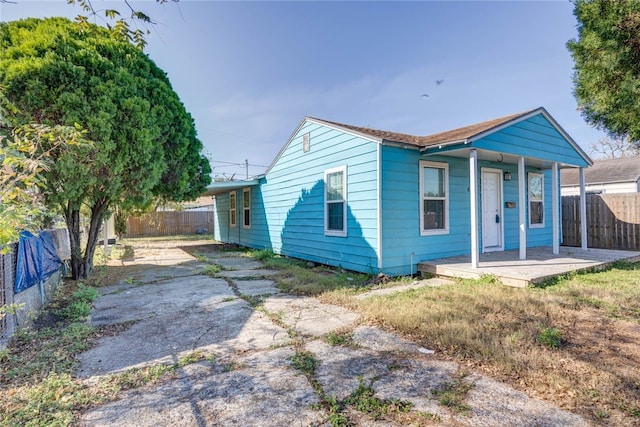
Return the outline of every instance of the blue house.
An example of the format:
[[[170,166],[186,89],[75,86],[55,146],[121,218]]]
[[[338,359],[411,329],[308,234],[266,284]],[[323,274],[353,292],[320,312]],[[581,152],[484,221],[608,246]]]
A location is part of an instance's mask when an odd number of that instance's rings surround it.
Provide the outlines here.
[[[308,117],[300,123],[264,175],[251,180],[213,183],[207,194],[215,196],[215,239],[252,248],[270,249],[279,254],[367,273],[383,272],[390,275],[414,274],[418,262],[458,255],[471,255],[471,264],[477,268],[479,252],[519,249],[520,259],[525,259],[527,247],[548,246],[557,254],[560,241],[559,168],[586,168],[593,162],[543,107],[429,136],[417,136],[354,126]]]

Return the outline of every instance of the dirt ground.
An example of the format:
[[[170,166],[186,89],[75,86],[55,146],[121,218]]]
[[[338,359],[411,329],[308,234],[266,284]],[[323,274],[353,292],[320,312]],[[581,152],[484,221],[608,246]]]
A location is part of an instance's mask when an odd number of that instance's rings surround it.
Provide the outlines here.
[[[118,334],[102,337],[94,347],[80,355],[79,376],[91,382],[100,376],[144,366],[177,363],[197,351],[207,355],[206,359],[180,367],[176,375],[162,382],[123,392],[117,400],[92,409],[81,416],[80,425],[87,426],[281,426],[330,425],[338,419],[336,407],[346,425],[379,426],[415,425],[462,426],[575,426],[589,425],[583,419],[477,373],[465,372],[453,362],[440,360],[431,351],[363,322],[357,313],[307,297],[298,297],[281,293],[269,278],[273,273],[256,260],[225,250],[211,242],[145,242],[129,260],[113,261],[112,285],[102,287],[92,317],[93,325],[130,324]],[[444,391],[457,392],[456,388],[465,391],[461,405],[445,405]],[[353,396],[365,386],[374,393],[366,405],[355,404]],[[350,339],[340,345],[331,345],[327,338],[346,331]],[[372,409],[375,403],[405,409],[379,413]],[[210,264],[222,265],[223,269],[212,277],[203,273]],[[197,260],[184,249],[199,255]]]

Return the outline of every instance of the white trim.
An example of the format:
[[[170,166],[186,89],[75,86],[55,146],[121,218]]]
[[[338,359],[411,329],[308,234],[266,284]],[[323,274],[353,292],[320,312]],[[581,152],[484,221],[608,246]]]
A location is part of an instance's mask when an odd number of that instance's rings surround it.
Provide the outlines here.
[[[585,172],[584,168],[579,168],[580,194],[580,210],[581,232],[581,249],[586,250],[588,245],[587,244],[587,229],[586,206],[586,201],[585,178]]]
[[[237,225],[237,197],[236,190],[232,190],[234,191],[229,192],[229,227],[234,229]],[[233,204],[233,208],[231,202],[232,198],[234,200]],[[233,216],[232,214],[233,211]]]
[[[501,169],[483,167],[481,170],[481,177],[483,178],[485,172],[498,174],[499,196],[499,203],[500,229],[500,243],[498,246],[487,248],[483,238],[482,245],[482,252],[491,252],[504,251],[504,209],[503,202],[504,198],[503,181],[503,170]],[[485,236],[484,223],[484,218],[481,212],[482,223],[481,227],[483,237]],[[481,192],[484,192],[484,180],[481,178]]]
[[[423,236],[449,234],[449,199],[449,164],[447,163],[419,160],[419,180],[419,205],[420,227],[420,235]],[[441,229],[424,230],[424,225],[424,169],[426,167],[444,169],[444,186],[445,198],[432,198],[436,200],[444,200],[444,205],[445,227]]]
[[[528,220],[529,228],[545,228],[545,206],[544,197],[545,193],[544,188],[545,185],[544,180],[544,174],[535,172],[527,172],[527,205],[529,213]],[[531,209],[531,202],[538,202],[542,204],[541,213],[542,211],[542,223],[531,223],[532,216]],[[530,185],[532,178],[540,178],[541,182],[541,196],[540,200],[534,199],[531,198]]]
[[[246,229],[250,229],[252,224],[251,212],[252,210],[252,205],[251,188],[244,188],[243,190],[242,205],[242,211],[243,215],[242,220],[242,227]],[[249,200],[249,205],[247,209],[244,205],[245,198],[245,194],[248,194]],[[247,226],[246,221],[245,222],[247,212],[248,210],[248,215],[249,223]]]
[[[470,182],[469,189],[470,197],[471,243],[471,265],[473,269],[478,268],[479,263],[478,224],[478,213],[477,170],[477,151],[473,148],[470,152]]]
[[[519,260],[526,260],[526,255],[527,234],[526,227],[526,200],[525,193],[527,185],[525,178],[525,159],[521,156],[518,162],[518,176],[519,198]]]
[[[560,221],[559,206],[559,202],[558,198],[560,189],[559,190],[558,163],[553,161],[552,166],[552,232],[553,236],[552,251],[554,255],[559,255],[559,245],[560,237],[559,227]]]
[[[382,148],[381,144],[377,144],[377,165],[378,177],[376,185],[377,185],[377,228],[378,264],[378,269],[382,269],[383,261],[382,229]],[[409,267],[413,269],[413,266]],[[413,270],[411,272],[413,275]]]
[[[324,171],[324,201],[323,205],[324,211],[324,234],[327,236],[347,237],[347,224],[348,220],[347,215],[348,192],[347,187],[347,166],[344,165],[339,167],[328,169]],[[338,172],[342,173],[343,183],[343,197],[342,201],[343,205],[343,230],[333,230],[329,229],[329,218],[327,212],[327,208],[330,202],[328,201],[327,192],[328,185],[327,182],[327,177],[329,174],[338,173]],[[341,201],[333,201],[332,203],[339,202]]]

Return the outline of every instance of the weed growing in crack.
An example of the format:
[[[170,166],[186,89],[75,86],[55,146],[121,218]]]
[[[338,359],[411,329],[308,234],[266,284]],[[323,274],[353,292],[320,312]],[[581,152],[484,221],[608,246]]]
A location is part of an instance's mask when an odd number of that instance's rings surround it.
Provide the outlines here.
[[[239,297],[249,303],[250,306],[255,309],[260,308],[264,300],[264,296],[259,296],[245,295],[243,294]]]
[[[205,267],[202,274],[210,276],[214,276],[219,273],[223,270],[222,266],[218,264],[212,264],[205,266]]]
[[[330,332],[323,337],[324,341],[328,344],[334,346],[340,346],[354,348],[358,348],[359,346],[353,339],[353,332]]]
[[[190,364],[198,362],[207,359],[207,354],[200,350],[195,350],[185,355],[181,356],[176,364],[176,367],[180,368]]]
[[[307,351],[300,351],[298,350],[291,359],[292,366],[306,375],[310,377],[314,376],[317,363],[312,353]]]
[[[410,402],[397,399],[388,400],[379,398],[375,396],[375,392],[372,386],[374,379],[367,385],[362,377],[359,377],[359,385],[345,401],[345,404],[351,406],[355,409],[370,416],[374,420],[380,420],[388,415],[393,415],[399,413],[408,413],[414,405]]]
[[[461,415],[465,415],[469,412],[470,408],[465,401],[469,391],[473,388],[474,384],[469,382],[465,382],[464,379],[468,374],[463,372],[458,375],[452,382],[444,382],[437,390],[432,390],[432,394],[438,398],[441,404],[451,409],[455,412]]]

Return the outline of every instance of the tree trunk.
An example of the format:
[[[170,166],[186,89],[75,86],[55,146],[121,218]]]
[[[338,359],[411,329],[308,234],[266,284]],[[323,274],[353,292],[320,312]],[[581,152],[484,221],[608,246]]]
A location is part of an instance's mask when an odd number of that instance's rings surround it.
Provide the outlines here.
[[[76,280],[84,276],[83,260],[81,248],[80,227],[80,210],[72,208],[70,203],[67,203],[64,212],[65,219],[69,235],[71,252],[71,270],[72,278]]]
[[[72,208],[69,203],[65,209],[65,218],[69,234],[71,250],[71,271],[73,280],[85,279],[90,276],[93,268],[93,258],[101,224],[104,218],[108,204],[106,200],[100,200],[93,205],[92,208],[89,229],[85,251],[83,257],[81,246],[80,221],[80,210]]]
[[[100,200],[93,205],[91,214],[90,223],[86,247],[83,262],[84,276],[81,278],[86,278],[90,276],[93,268],[93,260],[99,233],[100,227],[104,219],[107,205],[105,200]]]

